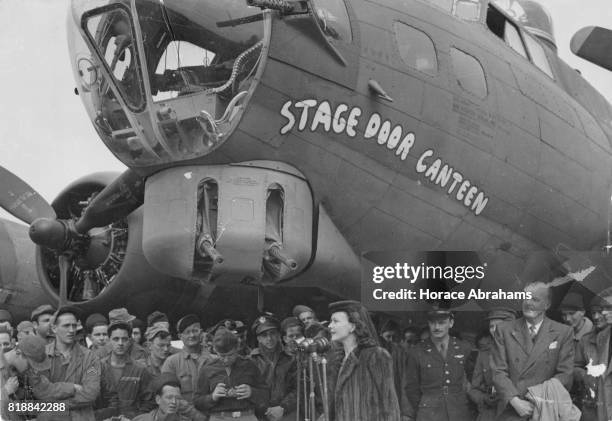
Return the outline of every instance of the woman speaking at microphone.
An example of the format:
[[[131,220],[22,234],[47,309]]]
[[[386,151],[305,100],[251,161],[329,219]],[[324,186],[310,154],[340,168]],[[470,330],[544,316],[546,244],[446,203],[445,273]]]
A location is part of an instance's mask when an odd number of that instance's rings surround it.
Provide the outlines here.
[[[329,327],[332,341],[340,344],[332,360],[330,397],[334,403],[329,407],[333,409],[332,420],[339,421],[400,421],[400,413],[398,399],[394,388],[391,356],[378,344],[377,335],[367,311],[358,301],[339,301],[329,305],[331,316]]]

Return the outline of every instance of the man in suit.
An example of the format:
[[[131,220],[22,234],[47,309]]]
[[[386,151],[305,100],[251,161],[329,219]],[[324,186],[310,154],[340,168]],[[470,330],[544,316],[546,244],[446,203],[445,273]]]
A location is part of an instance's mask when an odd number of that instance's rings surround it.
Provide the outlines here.
[[[500,397],[497,410],[498,420],[516,420],[527,419],[533,412],[533,404],[524,398],[528,387],[540,384],[554,377],[558,379],[567,390],[571,387],[574,358],[573,334],[571,327],[550,320],[545,314],[551,303],[551,293],[549,288],[544,282],[535,282],[525,287],[525,292],[530,294],[530,298],[525,299],[522,304],[523,316],[517,320],[499,325],[495,331],[492,358],[493,382]]]

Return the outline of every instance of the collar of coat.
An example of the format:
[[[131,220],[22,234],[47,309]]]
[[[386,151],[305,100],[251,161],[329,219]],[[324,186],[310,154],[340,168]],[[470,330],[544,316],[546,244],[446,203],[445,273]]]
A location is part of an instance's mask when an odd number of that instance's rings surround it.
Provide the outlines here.
[[[46,345],[46,352],[49,357],[53,357],[63,355],[59,350],[58,352],[56,345],[56,340]],[[72,348],[70,352],[70,357],[71,359],[80,355],[84,353],[84,348],[76,342]]]
[[[250,352],[249,356],[252,357],[262,357],[263,359],[263,352],[257,347]],[[279,360],[284,356],[288,357],[289,358],[293,358],[293,356],[289,353],[282,347],[279,353]]]
[[[100,363],[103,364],[108,364],[110,367],[111,363],[111,356],[109,353],[109,355],[101,359],[100,358]],[[132,365],[133,365],[133,361],[131,357],[128,355],[125,362],[125,366]]]
[[[460,344],[458,339],[452,336],[449,336],[447,351],[447,352],[451,352],[452,349],[457,350],[460,348]],[[431,352],[433,350],[437,350],[437,349],[431,338],[426,338],[422,343],[424,348],[427,352]]]
[[[386,354],[389,360],[391,360],[390,356],[384,348],[375,346],[357,346],[347,357],[345,363],[340,365],[336,387],[336,391],[342,388],[343,385],[362,361],[367,364],[372,354],[376,353],[378,351]],[[340,355],[345,356],[342,348],[338,351]],[[374,366],[372,369],[376,369]]]

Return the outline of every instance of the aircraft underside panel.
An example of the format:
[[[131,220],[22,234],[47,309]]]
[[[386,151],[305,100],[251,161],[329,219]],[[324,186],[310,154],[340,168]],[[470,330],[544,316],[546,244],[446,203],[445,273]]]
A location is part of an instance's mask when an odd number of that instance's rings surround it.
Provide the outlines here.
[[[295,170],[281,163],[265,162],[254,162],[233,165],[215,166],[186,166],[163,171],[149,178],[146,186],[143,240],[143,250],[149,262],[157,269],[166,274],[186,279],[241,281],[261,281],[265,283],[274,283],[294,275],[304,268],[312,256],[313,202],[308,184]]]

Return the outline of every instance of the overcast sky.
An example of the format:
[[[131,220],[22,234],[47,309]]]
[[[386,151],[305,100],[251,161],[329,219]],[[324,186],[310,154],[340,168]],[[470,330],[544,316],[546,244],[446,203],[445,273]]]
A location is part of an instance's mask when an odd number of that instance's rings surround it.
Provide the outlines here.
[[[113,170],[122,171],[126,168],[108,151],[93,129],[79,98],[72,92],[75,86],[69,60],[66,37],[66,15],[69,0],[0,0],[0,75],[2,98],[0,102],[0,164],[20,176],[50,201],[68,184],[83,175],[97,171]],[[612,95],[612,73],[595,67],[569,53],[569,39],[579,28],[589,25],[612,26],[612,8],[609,0],[541,0],[549,9],[554,19],[556,36],[560,55],[574,67],[580,69],[585,77],[610,99]]]

